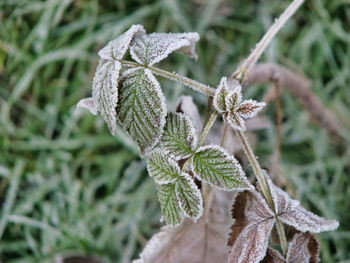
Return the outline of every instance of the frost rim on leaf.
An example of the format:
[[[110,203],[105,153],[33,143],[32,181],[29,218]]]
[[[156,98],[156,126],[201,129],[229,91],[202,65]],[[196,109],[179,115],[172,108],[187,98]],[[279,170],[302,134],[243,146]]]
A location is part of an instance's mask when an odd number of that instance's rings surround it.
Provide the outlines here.
[[[159,62],[167,57],[171,52],[177,51],[186,55],[192,58],[197,59],[197,55],[195,51],[195,44],[199,39],[198,33],[194,32],[188,33],[162,33],[142,34],[135,37],[131,45],[130,50],[131,57],[140,64],[144,65],[151,66]]]
[[[190,157],[193,153],[194,147],[196,146],[198,138],[197,137],[195,128],[192,119],[188,115],[181,113],[175,113],[169,112],[166,118],[166,122],[164,127],[163,134],[160,140],[162,146],[165,152],[171,156],[174,160],[178,160],[183,159]],[[179,149],[175,144],[179,142],[180,144],[184,143],[188,148],[188,150],[183,149]],[[185,135],[180,133],[182,132],[187,133],[187,137],[185,138],[185,142],[181,141]],[[174,127],[179,124],[183,126],[179,127]],[[178,138],[167,138],[170,137],[177,137]]]
[[[223,148],[221,146],[217,145],[208,145],[200,147],[199,147],[196,151],[192,159],[191,165],[193,173],[198,179],[205,182],[218,189],[229,191],[234,190],[250,190],[254,189],[254,188],[246,177],[241,166],[238,161]],[[231,163],[232,164],[231,168],[235,171],[236,175],[232,174],[231,176],[236,178],[235,182],[236,181],[241,181],[236,184],[241,184],[245,186],[237,187],[235,186],[231,188],[224,185],[220,186],[214,184],[214,183],[207,180],[203,178],[203,175],[202,175],[196,171],[195,158],[202,152],[209,151],[215,151],[220,152],[220,153],[223,157],[224,160]],[[227,177],[229,176],[224,176]]]
[[[133,139],[138,144],[141,158],[142,157],[150,152],[159,141],[162,135],[167,113],[166,104],[164,95],[157,80],[149,69],[140,67],[136,67],[124,71],[121,81],[122,85],[119,90],[119,94],[120,98],[117,107],[117,116],[124,129]],[[147,129],[147,133],[151,133],[150,136],[141,135],[146,131],[145,129],[141,131],[139,125],[135,121],[135,114],[138,115],[141,113],[134,110],[129,112],[131,106],[129,101],[131,92],[139,92],[140,94],[136,94],[133,95],[133,107],[135,106],[135,100],[145,113],[143,117],[139,116],[138,120],[150,123],[154,126],[152,127],[145,127]],[[139,80],[140,82],[144,81],[153,84],[151,85],[142,87],[132,86],[136,84],[130,79],[137,78],[138,74],[143,75]],[[141,97],[141,93],[143,95],[142,99],[150,105],[147,109],[144,105],[139,105],[140,101]],[[141,134],[136,134],[131,131],[132,125],[136,125],[133,129],[137,126]],[[151,93],[152,96],[146,94],[147,88]],[[148,102],[148,99],[154,99],[159,101]],[[123,108],[123,104],[128,104],[127,108]],[[155,110],[154,105],[158,106],[159,108]],[[128,91],[127,88],[135,90],[133,91]],[[132,114],[133,118],[130,118],[130,114]],[[151,121],[150,118],[154,118]]]

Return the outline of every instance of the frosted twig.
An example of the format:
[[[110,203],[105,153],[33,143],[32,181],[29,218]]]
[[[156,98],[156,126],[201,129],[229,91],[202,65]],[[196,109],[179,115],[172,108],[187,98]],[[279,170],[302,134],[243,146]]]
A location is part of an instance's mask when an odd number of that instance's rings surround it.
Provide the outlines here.
[[[209,96],[214,96],[215,94],[215,89],[207,85],[191,79],[180,75],[178,74],[169,72],[152,66],[147,67],[137,63],[129,61],[123,61],[125,60],[121,61],[122,65],[129,67],[144,67],[149,69],[156,75],[178,82],[195,90],[205,94]]]
[[[255,64],[264,51],[268,45],[279,31],[284,25],[291,17],[301,5],[305,0],[294,0],[281,15],[280,17],[276,19],[274,23],[265,34],[248,57],[236,70],[232,75],[230,79],[237,79],[242,81],[246,75]]]

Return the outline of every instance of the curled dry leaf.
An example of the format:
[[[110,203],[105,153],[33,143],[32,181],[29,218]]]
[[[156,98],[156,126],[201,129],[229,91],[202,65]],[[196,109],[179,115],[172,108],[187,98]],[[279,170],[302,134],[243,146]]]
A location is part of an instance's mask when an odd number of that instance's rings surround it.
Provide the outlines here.
[[[153,236],[144,249],[138,260],[133,261],[133,263],[181,263],[179,262],[202,263],[226,262],[227,258],[227,245],[226,247],[227,234],[232,220],[227,212],[232,200],[232,192],[224,192],[220,191],[214,193],[212,205],[210,210],[206,217],[202,216],[196,223],[186,219],[181,225],[175,228],[167,226],[163,227],[161,231]]]
[[[130,48],[130,53],[133,59],[139,63],[145,65],[151,66],[159,62],[168,56],[171,52],[177,51],[189,56],[190,57],[196,59],[197,55],[195,51],[195,44],[199,39],[198,33],[153,33],[148,35],[144,34],[138,36],[134,39]]]
[[[235,220],[234,224],[232,225],[228,244],[230,247],[228,263],[250,263],[259,262],[264,258],[268,246],[269,236],[275,222],[274,215],[263,198],[258,192],[252,191],[243,191],[236,196],[232,210],[232,215]]]
[[[299,201],[291,198],[288,194],[273,184],[266,172],[263,173],[268,183],[275,206],[276,213],[280,219],[283,223],[291,226],[302,232],[306,232],[317,233],[334,230],[340,225],[336,220],[327,220],[323,218],[318,216],[302,207]]]
[[[161,139],[161,143],[164,150],[176,160],[184,159],[189,157],[193,152],[197,139],[194,126],[191,119],[187,115],[179,113],[169,113],[166,119],[166,123],[164,129],[163,135]]]

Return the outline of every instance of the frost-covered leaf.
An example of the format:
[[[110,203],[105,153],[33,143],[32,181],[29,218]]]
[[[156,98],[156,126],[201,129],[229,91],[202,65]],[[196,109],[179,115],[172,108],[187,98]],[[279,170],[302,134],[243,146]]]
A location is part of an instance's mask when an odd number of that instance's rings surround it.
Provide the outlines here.
[[[286,261],[281,254],[277,251],[271,248],[268,248],[264,259],[260,262],[263,263],[286,263]]]
[[[210,145],[208,146],[200,147],[193,156],[192,163],[193,170],[197,178],[206,182],[212,185],[221,189],[227,190],[240,189],[251,189],[252,187],[246,177],[240,165],[236,159],[231,155],[226,152],[222,147],[214,145]]]
[[[229,91],[225,98],[225,104],[226,110],[225,119],[234,129],[239,130],[245,130],[246,128],[244,120],[250,118],[254,117],[266,104],[263,102],[258,102],[251,99],[242,101],[241,86],[237,85],[233,90]]]
[[[184,213],[191,219],[196,222],[198,218],[200,218],[202,214],[203,202],[201,193],[197,186],[193,181],[193,180],[189,174],[183,173],[180,178],[176,185],[176,194],[178,201],[179,199],[179,204]]]
[[[263,102],[258,102],[254,100],[250,99],[242,102],[239,106],[236,112],[242,117],[246,119],[247,118],[251,118],[255,116],[266,104]]]
[[[301,232],[295,234],[288,246],[288,250],[287,252],[286,259],[282,257],[280,253],[274,249],[268,248],[265,258],[260,263],[319,263],[319,256],[318,258],[319,251],[319,244],[315,237],[311,234],[307,233],[299,233]]]
[[[87,109],[94,115],[98,114],[97,113],[97,106],[92,97],[88,97],[90,98],[85,98],[80,100],[77,104],[77,108],[83,108]]]
[[[232,210],[232,215],[235,220],[234,224],[232,225],[228,245],[231,246],[229,253],[229,263],[256,263],[261,261],[265,256],[268,245],[269,236],[275,222],[274,214],[273,213],[265,201],[259,193],[255,191],[243,191],[236,196]]]
[[[133,41],[130,48],[130,52],[133,59],[139,63],[145,65],[151,66],[159,62],[168,56],[171,52],[177,51],[196,59],[197,55],[195,51],[195,44],[199,39],[198,33],[153,33],[148,35],[144,34],[137,36]]]
[[[121,60],[129,47],[131,42],[134,38],[136,36],[141,34],[145,34],[145,31],[142,25],[133,25],[127,31],[114,40],[110,41],[105,47],[98,52],[98,54],[102,59],[109,60]]]
[[[116,130],[117,125],[116,118],[116,107],[118,100],[118,83],[119,73],[121,68],[121,64],[117,61],[110,61],[101,59],[95,74],[93,81],[92,90],[92,98],[83,99],[78,103],[78,107],[81,107],[89,109],[91,113],[95,115],[99,112],[102,116],[107,124],[111,133],[114,135]]]
[[[164,127],[164,131],[161,140],[162,145],[165,151],[172,156],[176,160],[188,158],[193,152],[193,149],[197,140],[194,126],[191,119],[187,116],[183,114],[177,113],[169,113],[166,119],[166,123]]]
[[[154,147],[160,139],[165,122],[166,110],[165,98],[161,90],[158,82],[149,69],[137,68],[133,68],[124,72],[122,82],[119,91],[119,99],[117,107],[117,114],[118,118],[126,132],[132,137],[134,141],[138,144],[141,156],[142,156]]]
[[[227,78],[225,77],[223,77],[220,82],[219,86],[217,87],[213,101],[214,107],[215,107],[217,111],[221,113],[226,112],[226,108],[225,99],[228,93],[229,93],[229,89],[227,83]]]
[[[158,198],[160,203],[162,214],[163,216],[161,220],[165,220],[168,225],[176,226],[183,222],[183,218],[184,220],[184,215],[179,205],[179,201],[176,195],[175,187],[176,185],[172,183],[168,184],[157,185],[158,194]]]
[[[299,233],[295,235],[294,234],[293,240],[289,243],[287,255],[286,259],[287,263],[315,263],[319,262],[319,258],[318,256],[319,250],[319,246],[318,242],[314,236],[308,233]]]
[[[177,163],[170,158],[163,152],[159,149],[154,149],[151,153],[148,158],[147,163],[147,169],[150,176],[153,177],[157,184],[163,184],[174,183],[175,180],[179,177],[180,173],[180,169]]]
[[[268,183],[275,206],[277,215],[283,223],[292,226],[298,230],[302,232],[308,231],[312,233],[318,233],[326,231],[330,231],[336,229],[340,224],[335,220],[327,220],[312,213],[308,211],[300,205],[299,201],[291,198],[288,194],[274,185],[268,175],[265,172],[264,175]]]
[[[211,208],[206,218],[203,216],[195,223],[187,219],[179,226],[175,228],[166,226],[159,233],[155,234],[147,244],[143,251],[140,255],[140,259],[133,261],[135,263],[178,263],[182,262],[195,263],[207,263],[226,262],[227,258],[227,248],[226,244],[227,232],[232,221],[227,211],[232,202],[232,192],[214,192],[214,195]]]

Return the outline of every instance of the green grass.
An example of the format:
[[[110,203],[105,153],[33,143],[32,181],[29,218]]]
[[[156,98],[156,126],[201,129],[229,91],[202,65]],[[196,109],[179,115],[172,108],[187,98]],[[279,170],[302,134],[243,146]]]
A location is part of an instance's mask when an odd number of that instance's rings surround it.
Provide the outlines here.
[[[4,0],[0,4],[0,258],[5,262],[48,262],[57,255],[73,252],[96,255],[110,262],[128,262],[136,256],[147,240],[160,226],[160,211],[154,183],[147,175],[144,160],[140,160],[135,147],[120,129],[116,138],[111,136],[102,118],[93,116],[86,111],[76,110],[75,106],[78,100],[91,94],[91,82],[98,60],[97,51],[109,41],[117,36],[132,24],[143,23],[149,32],[156,31],[172,32],[199,31],[201,38],[198,47],[199,58],[197,62],[174,55],[162,67],[194,78],[211,85],[217,85],[221,76],[230,74],[260,38],[275,18],[287,5],[289,1],[236,1],[210,0],[184,1],[176,0],[154,1],[140,0],[70,1],[55,0],[41,1],[19,0],[10,1]],[[313,81],[313,92],[335,113],[345,130],[345,152],[340,152],[337,146],[322,128],[309,122],[308,115],[290,94],[284,93],[282,97],[284,120],[281,171],[291,185],[290,189],[304,206],[325,217],[338,219],[341,225],[338,230],[320,235],[323,262],[345,262],[350,259],[350,153],[348,145],[350,140],[350,44],[350,6],[347,0],[308,0],[273,42],[263,56],[262,61],[273,61],[292,67],[296,66]],[[269,156],[274,146],[274,130],[268,130],[259,134],[262,139],[257,148],[263,167],[269,166]],[[164,81],[169,109],[180,94],[194,94],[190,89]],[[245,90],[245,95],[259,97],[270,87],[253,87]],[[206,102],[205,96],[195,94],[195,102],[203,109]],[[270,119],[274,120],[274,105],[267,112]]]

